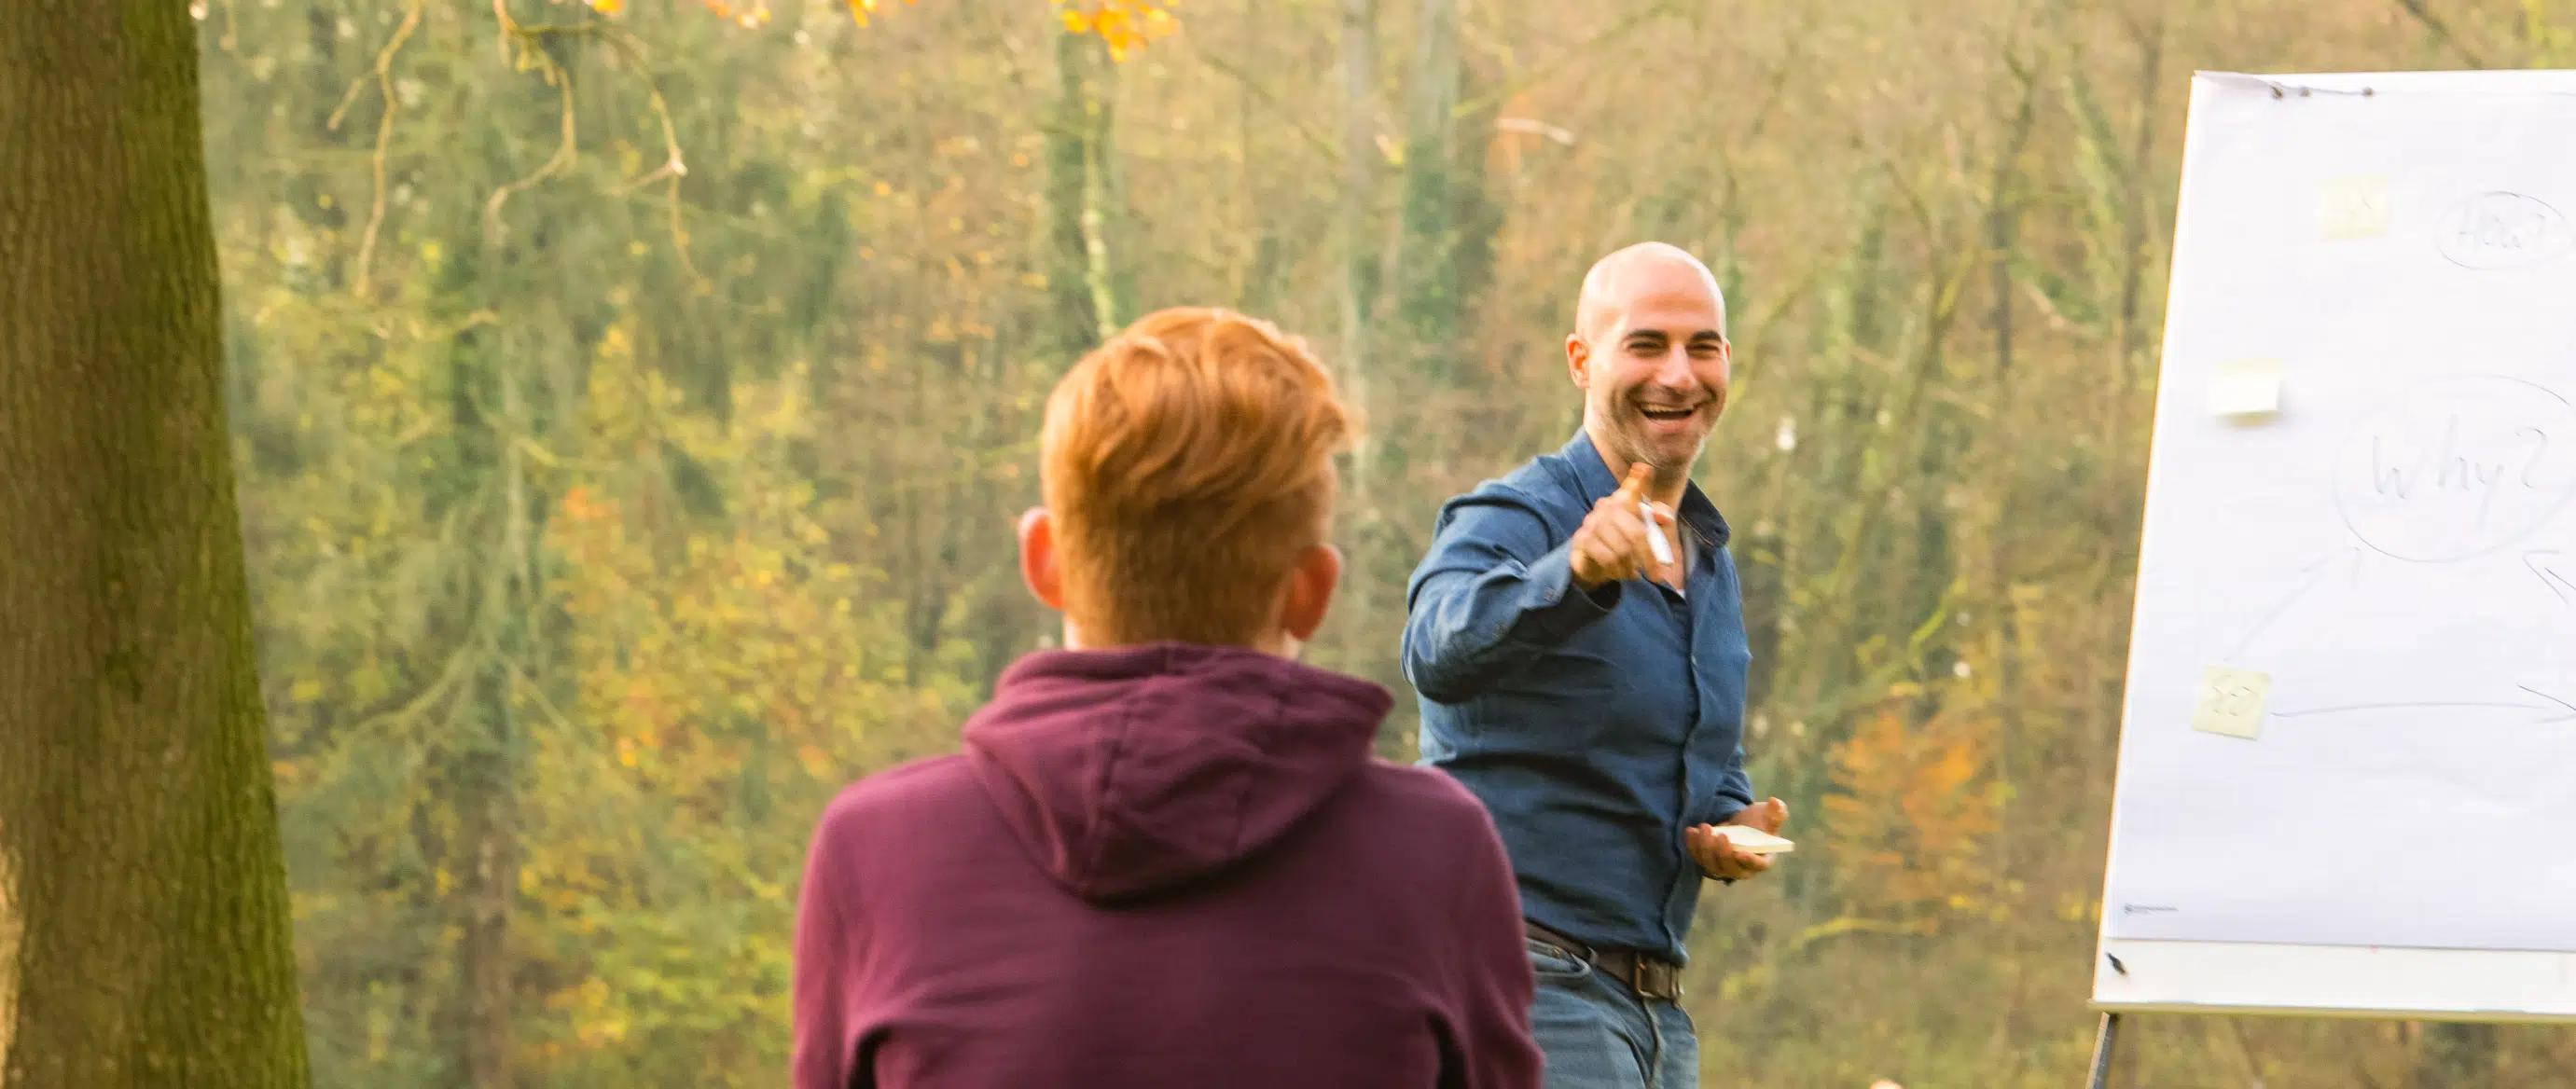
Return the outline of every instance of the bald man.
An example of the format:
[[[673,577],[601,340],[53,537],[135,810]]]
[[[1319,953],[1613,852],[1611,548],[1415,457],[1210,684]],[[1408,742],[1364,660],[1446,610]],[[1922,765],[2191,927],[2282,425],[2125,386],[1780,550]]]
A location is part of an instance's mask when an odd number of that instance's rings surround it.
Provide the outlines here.
[[[1604,257],[1586,276],[1566,354],[1571,381],[1584,397],[1583,429],[1563,447],[1444,505],[1429,552],[1411,578],[1403,648],[1406,674],[1420,692],[1424,763],[1449,771],[1490,809],[1514,865],[1538,987],[1532,1022],[1555,1089],[1696,1087],[1698,1045],[1676,981],[1703,879],[1731,882],[1764,873],[1768,858],[1736,850],[1714,827],[1734,823],[1777,832],[1787,813],[1777,798],[1755,802],[1741,744],[1749,654],[1727,523],[1689,474],[1727,401],[1730,354],[1722,292],[1702,262],[1669,244],[1645,243]]]

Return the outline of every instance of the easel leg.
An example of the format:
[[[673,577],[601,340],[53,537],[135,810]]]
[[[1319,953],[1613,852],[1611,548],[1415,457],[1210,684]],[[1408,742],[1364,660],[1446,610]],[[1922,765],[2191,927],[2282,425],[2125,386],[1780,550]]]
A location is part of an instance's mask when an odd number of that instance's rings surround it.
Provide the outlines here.
[[[2090,1089],[2107,1089],[2110,1069],[2119,1026],[2120,1016],[2117,1012],[2106,1012],[2103,1016],[2098,1035],[2088,1085]]]

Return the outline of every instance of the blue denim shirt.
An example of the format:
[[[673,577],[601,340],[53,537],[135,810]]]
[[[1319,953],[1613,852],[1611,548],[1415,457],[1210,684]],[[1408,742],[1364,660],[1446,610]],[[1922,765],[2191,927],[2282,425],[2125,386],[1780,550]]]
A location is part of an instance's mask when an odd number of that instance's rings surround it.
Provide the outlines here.
[[[1579,433],[1568,445],[1443,506],[1429,553],[1411,577],[1403,649],[1406,675],[1421,694],[1423,763],[1446,770],[1486,804],[1513,861],[1527,918],[1582,942],[1636,949],[1680,961],[1704,872],[1686,855],[1684,829],[1725,820],[1754,801],[1741,743],[1749,653],[1726,521],[1694,483],[1676,511],[1694,555],[1683,595],[1644,579],[1576,590],[1566,545],[1594,504],[1619,485],[1587,438]]]

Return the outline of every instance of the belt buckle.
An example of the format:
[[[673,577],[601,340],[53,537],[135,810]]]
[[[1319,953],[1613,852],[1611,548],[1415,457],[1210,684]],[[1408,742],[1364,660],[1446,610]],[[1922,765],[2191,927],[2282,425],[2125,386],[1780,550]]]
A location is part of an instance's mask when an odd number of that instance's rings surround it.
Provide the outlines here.
[[[1644,997],[1669,1001],[1678,1001],[1682,995],[1678,967],[1661,961],[1641,956],[1635,962],[1635,989]]]

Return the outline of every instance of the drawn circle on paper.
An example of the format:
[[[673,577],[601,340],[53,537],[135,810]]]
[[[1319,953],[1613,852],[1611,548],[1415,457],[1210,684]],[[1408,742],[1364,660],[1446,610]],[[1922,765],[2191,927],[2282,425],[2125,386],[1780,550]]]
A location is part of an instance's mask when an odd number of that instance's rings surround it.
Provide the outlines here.
[[[2490,191],[2472,197],[2458,205],[2440,225],[2437,245],[2445,258],[2462,267],[2483,270],[2508,270],[2535,266],[2556,258],[2576,244],[2576,231],[2556,208],[2535,198],[2507,191]]]
[[[2333,469],[2336,506],[2347,526],[2368,548],[2393,558],[2418,562],[2450,562],[2489,553],[2527,537],[2551,522],[2576,494],[2576,408],[2561,394],[2528,381],[2492,375],[2467,375],[2421,383],[2365,418],[2347,437]]]

